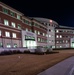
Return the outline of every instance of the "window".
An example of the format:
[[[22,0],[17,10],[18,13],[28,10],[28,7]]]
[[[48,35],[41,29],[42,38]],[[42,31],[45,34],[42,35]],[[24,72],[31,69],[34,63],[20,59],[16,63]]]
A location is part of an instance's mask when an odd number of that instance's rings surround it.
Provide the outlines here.
[[[16,33],[12,33],[12,37],[15,38],[16,38]]]
[[[58,34],[56,37],[57,38],[59,38]]]
[[[59,41],[56,42],[59,43]]]
[[[40,35],[40,32],[38,30],[38,35]]]
[[[1,29],[0,31],[0,37],[1,35]]]
[[[34,32],[37,33],[36,29]]]
[[[4,25],[10,26],[9,25],[9,24],[8,20],[4,20]]]
[[[31,22],[25,19],[24,20],[23,19],[24,23],[31,26],[33,24]]]
[[[15,16],[15,13],[11,11],[10,10],[10,15],[13,16]]]
[[[7,32],[6,30],[5,35],[6,37],[10,37],[10,32]]]
[[[19,23],[18,25],[18,29],[21,29],[21,25]]]
[[[40,38],[38,38],[39,43],[40,42]]]
[[[6,14],[8,14],[8,10],[5,8],[3,8],[3,12]]]
[[[45,36],[45,33],[43,33],[43,36]]]
[[[13,46],[15,49],[17,46],[16,42]]]
[[[60,32],[58,31],[60,30],[56,30],[56,33]]]
[[[62,35],[60,35],[60,38],[62,38]]]
[[[66,43],[68,43],[68,40],[66,40]]]
[[[54,32],[54,30],[51,30],[51,32]]]
[[[11,47],[10,43],[7,43],[6,47],[9,48]]]
[[[50,32],[51,32],[50,28],[49,31]]]
[[[17,14],[17,19],[21,20],[19,19],[21,19],[19,14],[18,16]]]
[[[49,43],[51,43],[51,40],[49,40]]]
[[[16,26],[14,22],[11,23],[12,27],[14,27],[15,29]]]
[[[1,41],[0,43],[0,47],[2,47],[3,46]]]
[[[51,35],[48,36],[51,37]]]
[[[28,31],[28,28],[26,28],[26,31]]]
[[[59,47],[62,48],[62,46]]]
[[[34,23],[34,26],[39,27],[41,27],[36,23]]]
[[[65,42],[63,39],[63,44]]]
[[[46,34],[46,37],[48,37],[48,34]]]

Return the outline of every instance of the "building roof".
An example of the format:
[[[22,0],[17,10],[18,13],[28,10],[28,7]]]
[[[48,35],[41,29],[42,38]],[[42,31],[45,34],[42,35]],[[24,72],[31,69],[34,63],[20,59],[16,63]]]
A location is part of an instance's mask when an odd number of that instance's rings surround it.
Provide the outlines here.
[[[31,17],[43,23],[50,23],[51,20],[52,22],[52,23],[57,25],[59,24],[55,21],[51,19],[44,18],[36,17]]]
[[[74,30],[74,27],[65,26],[61,25],[59,25],[59,26],[55,28],[57,29],[69,29]]]
[[[14,11],[15,12],[16,12],[21,15],[25,15],[24,14],[17,10],[4,3],[0,1],[0,5],[6,8]]]

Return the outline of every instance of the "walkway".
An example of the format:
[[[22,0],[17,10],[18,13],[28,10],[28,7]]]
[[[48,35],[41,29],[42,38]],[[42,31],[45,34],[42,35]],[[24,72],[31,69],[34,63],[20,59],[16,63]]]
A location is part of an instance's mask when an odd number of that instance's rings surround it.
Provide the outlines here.
[[[72,57],[71,57],[55,65],[48,69],[43,72],[42,72],[39,74],[37,75],[74,75],[74,56]]]

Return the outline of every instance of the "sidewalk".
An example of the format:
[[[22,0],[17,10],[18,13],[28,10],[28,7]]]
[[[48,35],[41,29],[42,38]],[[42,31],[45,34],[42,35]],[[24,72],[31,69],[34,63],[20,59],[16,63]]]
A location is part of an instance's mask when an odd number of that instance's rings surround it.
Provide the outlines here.
[[[72,57],[71,57],[55,65],[48,69],[43,72],[42,72],[37,75],[74,75],[74,56]]]

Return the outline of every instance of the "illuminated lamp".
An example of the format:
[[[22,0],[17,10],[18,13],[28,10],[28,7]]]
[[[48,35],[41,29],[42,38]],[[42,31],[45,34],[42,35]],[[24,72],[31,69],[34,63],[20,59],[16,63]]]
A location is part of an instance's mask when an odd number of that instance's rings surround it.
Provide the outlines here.
[[[52,22],[52,20],[48,20],[51,22]]]

